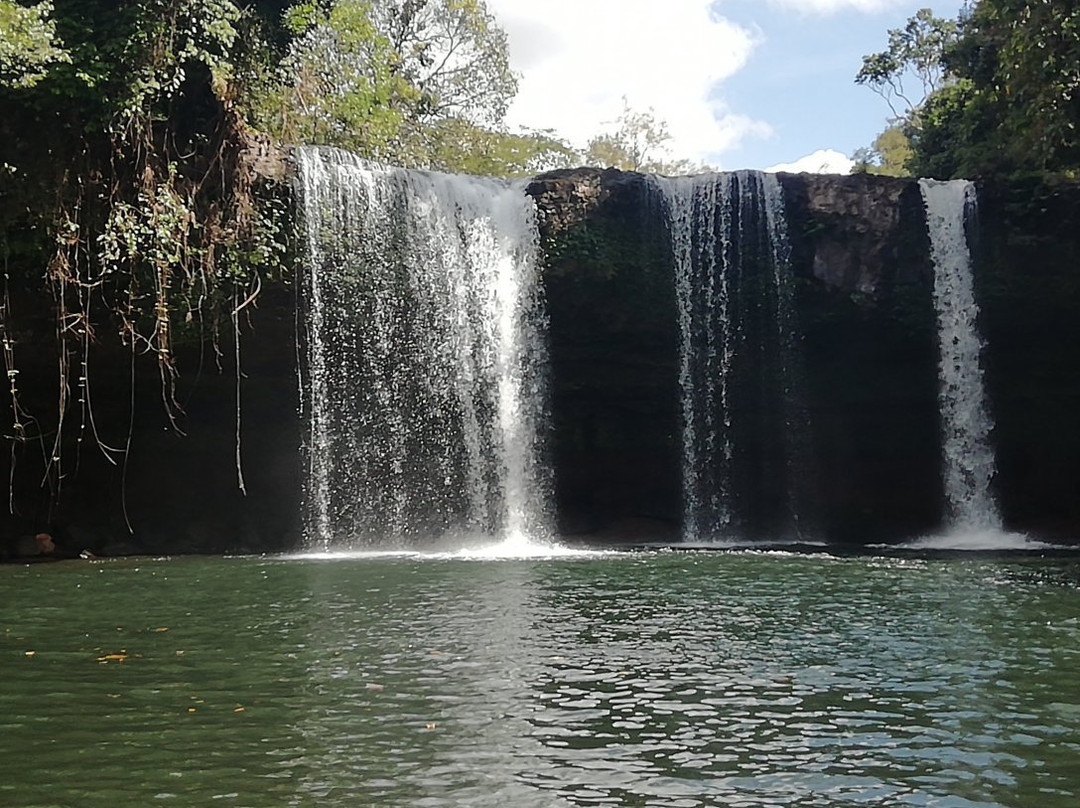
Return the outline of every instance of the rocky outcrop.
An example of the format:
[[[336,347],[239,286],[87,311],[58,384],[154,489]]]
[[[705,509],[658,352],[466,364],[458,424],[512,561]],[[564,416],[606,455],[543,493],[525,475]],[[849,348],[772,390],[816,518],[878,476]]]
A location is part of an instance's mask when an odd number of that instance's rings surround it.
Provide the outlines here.
[[[918,206],[918,189],[913,181],[861,174],[850,176],[803,174],[781,176],[797,232],[814,246],[809,262],[810,274],[830,288],[845,291],[873,301],[883,291],[883,287],[907,268],[900,260],[905,236],[904,214],[909,213],[913,203]]]
[[[246,134],[240,156],[241,162],[261,181],[273,183],[282,183],[288,180],[291,174],[290,153],[267,135],[253,132]]]
[[[924,284],[931,278],[921,197],[915,180],[860,174],[855,175],[781,174],[796,255],[796,271],[804,277],[815,279],[831,290],[850,295],[859,302],[872,306],[887,296],[897,284]],[[614,169],[581,168],[553,171],[534,178],[526,189],[537,205],[541,237],[550,244],[560,239],[563,234],[618,218],[656,232],[663,224],[654,218],[661,213],[650,194],[646,175]]]
[[[678,427],[678,345],[677,314],[669,251],[663,225],[643,175],[612,170],[583,169],[542,174],[527,188],[537,203],[545,259],[544,286],[548,307],[552,421],[551,456],[553,461],[559,529],[564,533],[594,535],[630,518],[658,526],[656,538],[676,530],[680,512],[680,449]]]
[[[539,229],[542,238],[550,239],[594,218],[599,210],[610,203],[613,197],[628,196],[632,199],[637,199],[646,180],[644,175],[612,169],[581,168],[556,170],[534,178],[527,187],[527,193],[534,198],[537,205]]]

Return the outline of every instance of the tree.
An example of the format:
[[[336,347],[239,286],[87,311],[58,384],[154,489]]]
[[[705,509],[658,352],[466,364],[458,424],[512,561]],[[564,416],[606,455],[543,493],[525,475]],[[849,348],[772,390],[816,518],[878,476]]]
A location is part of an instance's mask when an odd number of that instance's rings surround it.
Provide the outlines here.
[[[488,129],[458,118],[449,118],[433,126],[432,136],[433,148],[431,167],[439,170],[500,177],[526,177],[557,168],[569,167],[580,162],[580,155],[549,131],[510,133]]]
[[[949,66],[963,84],[963,90],[933,101],[933,122],[917,149],[929,166],[975,175],[995,171],[1052,171],[1074,173],[1080,168],[1080,6],[1070,0],[982,0],[963,18],[961,39],[951,51]]]
[[[947,54],[957,41],[959,30],[957,22],[934,16],[930,9],[924,7],[908,20],[904,27],[888,30],[888,47],[883,51],[864,56],[862,66],[855,78],[855,83],[869,87],[886,101],[892,114],[886,128],[877,137],[871,146],[859,149],[853,156],[856,164],[851,171],[898,176],[910,175],[914,159],[913,143],[922,127],[924,104],[954,81],[947,67]]]
[[[399,136],[409,109],[419,95],[393,68],[400,61],[386,36],[377,30],[371,16],[371,4],[354,0],[343,0],[326,10],[313,3],[301,3],[286,12],[285,25],[295,35],[280,68],[284,80],[255,109],[256,122],[286,142],[327,144],[350,148],[376,159],[390,159],[393,155],[392,143]]]
[[[867,173],[879,175],[900,177],[911,175],[908,165],[912,158],[913,152],[910,141],[901,124],[892,124],[877,136],[870,147],[857,150],[853,157],[855,164],[851,173]]]
[[[517,78],[510,69],[507,37],[482,0],[386,0],[372,5],[372,18],[378,30],[386,36],[395,59],[394,71],[416,89],[417,95],[413,114],[419,121],[453,117],[491,126],[501,122],[517,90]]]
[[[657,117],[652,109],[642,112],[632,110],[624,96],[622,113],[614,122],[616,130],[595,136],[589,141],[585,155],[586,164],[599,167],[614,167],[622,170],[669,175],[690,174],[704,172],[707,168],[685,159],[665,160],[661,155],[666,153],[671,136],[666,123]]]
[[[374,3],[363,0],[337,0],[326,7],[315,3],[300,3],[287,12],[286,23],[295,35],[283,64],[284,82],[263,107],[260,123],[286,141],[336,145],[354,150],[366,156],[407,166],[434,166],[443,137],[439,131],[455,124],[491,129],[500,123],[517,89],[517,80],[509,67],[507,38],[481,0],[390,0]]]
[[[1072,0],[978,0],[967,6],[957,22],[945,24],[924,9],[903,28],[890,32],[890,49],[867,57],[856,81],[882,92],[911,142],[912,153],[908,166],[918,174],[945,178],[1015,172],[1080,172],[1080,7]],[[905,75],[918,77],[923,92],[908,95],[899,82]]]
[[[856,77],[855,83],[868,86],[883,97],[892,112],[894,120],[902,121],[910,127],[918,127],[918,112],[927,97],[941,88],[949,78],[946,62],[947,51],[958,39],[958,26],[955,21],[933,16],[931,9],[923,8],[907,21],[905,27],[888,30],[888,46],[886,50],[863,57],[863,65]]]
[[[50,17],[53,10],[51,2],[41,2],[29,7],[21,6],[11,0],[0,0],[0,85],[19,88],[29,88],[44,78],[50,65],[70,61],[70,57],[57,43],[55,35],[55,24]]]

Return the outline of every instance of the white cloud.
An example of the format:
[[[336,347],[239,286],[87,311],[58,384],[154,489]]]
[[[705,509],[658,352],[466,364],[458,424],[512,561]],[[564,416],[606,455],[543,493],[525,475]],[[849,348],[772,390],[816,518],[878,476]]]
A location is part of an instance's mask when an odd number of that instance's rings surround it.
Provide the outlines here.
[[[838,151],[831,149],[821,149],[792,162],[779,164],[766,168],[765,172],[814,173],[841,174],[849,174],[855,162]]]
[[[905,0],[769,0],[770,4],[779,8],[809,14],[827,15],[843,11],[855,11],[867,13],[873,13],[883,11],[905,4]]]
[[[758,40],[758,35],[713,13],[711,0],[667,0],[488,0],[487,4],[509,36],[512,66],[522,74],[519,92],[507,116],[510,126],[552,129],[580,148],[593,136],[607,130],[620,113],[624,95],[633,110],[651,110],[667,124],[672,135],[671,156],[713,163],[748,135],[767,136],[772,130],[766,123],[732,113],[717,92],[718,85],[745,66]]]

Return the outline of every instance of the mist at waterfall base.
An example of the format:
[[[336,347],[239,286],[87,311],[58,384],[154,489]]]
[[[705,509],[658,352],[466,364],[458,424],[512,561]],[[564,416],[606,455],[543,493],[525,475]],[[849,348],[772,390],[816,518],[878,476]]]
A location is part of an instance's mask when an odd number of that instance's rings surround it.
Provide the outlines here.
[[[492,180],[381,167],[335,149],[309,148],[297,152],[305,228],[302,400],[309,425],[305,520],[308,551],[328,557],[419,553],[483,558],[570,552],[553,541],[550,472],[544,454],[548,374],[535,208],[522,186]],[[782,185],[775,175],[743,171],[678,178],[650,177],[670,244],[677,301],[683,493],[682,546],[817,545],[810,431]],[[1043,546],[1004,531],[990,487],[994,473],[990,418],[983,393],[976,305],[965,228],[976,198],[969,182],[921,182],[935,272],[934,303],[938,320],[943,486],[948,515],[942,535],[919,537],[902,546],[912,549],[1025,550]]]

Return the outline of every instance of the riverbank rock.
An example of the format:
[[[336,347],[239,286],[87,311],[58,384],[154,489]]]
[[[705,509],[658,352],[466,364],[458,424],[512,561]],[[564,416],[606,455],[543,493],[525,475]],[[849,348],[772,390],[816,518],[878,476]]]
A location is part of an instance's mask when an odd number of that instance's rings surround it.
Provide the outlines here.
[[[9,561],[32,560],[39,560],[44,558],[57,557],[57,548],[50,533],[41,532],[34,535],[22,535],[8,541],[3,549],[3,554]]]

